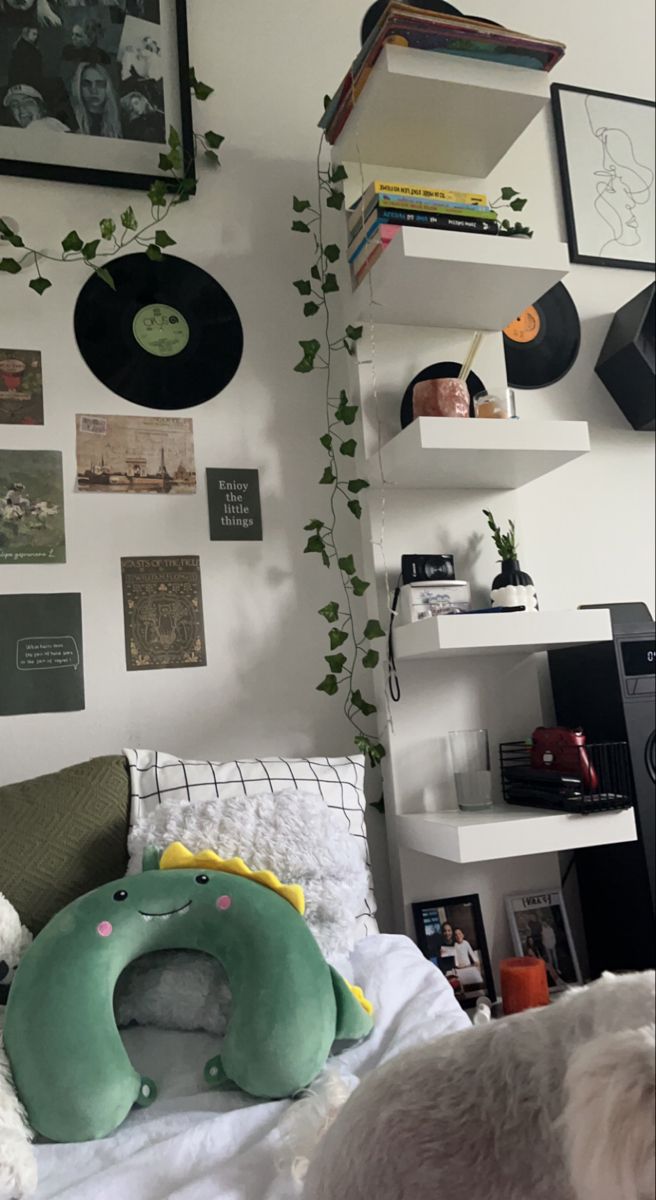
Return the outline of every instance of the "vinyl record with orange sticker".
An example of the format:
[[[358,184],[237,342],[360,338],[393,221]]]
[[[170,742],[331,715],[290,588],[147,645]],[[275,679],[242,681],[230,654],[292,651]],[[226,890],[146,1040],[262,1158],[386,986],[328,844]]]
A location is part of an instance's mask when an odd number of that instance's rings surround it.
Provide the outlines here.
[[[559,282],[535,303],[527,308],[503,330],[503,335],[508,385],[518,389],[531,389],[547,387],[561,379],[571,368],[576,359],[580,344],[580,323],[576,306],[564,285]]]

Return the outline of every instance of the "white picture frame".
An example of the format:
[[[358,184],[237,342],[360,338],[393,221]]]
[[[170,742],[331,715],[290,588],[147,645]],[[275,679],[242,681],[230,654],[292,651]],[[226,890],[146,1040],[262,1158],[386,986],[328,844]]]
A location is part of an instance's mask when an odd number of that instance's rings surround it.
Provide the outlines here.
[[[506,896],[506,906],[513,946],[518,956],[542,958],[546,966],[550,992],[559,992],[569,986],[581,984],[583,980],[562,891],[558,889],[545,889],[532,892],[518,893]]]

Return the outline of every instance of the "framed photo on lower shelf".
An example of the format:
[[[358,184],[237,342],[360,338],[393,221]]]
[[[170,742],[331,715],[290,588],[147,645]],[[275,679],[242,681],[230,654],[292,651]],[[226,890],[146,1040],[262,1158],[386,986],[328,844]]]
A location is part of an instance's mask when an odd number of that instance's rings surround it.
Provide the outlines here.
[[[562,990],[568,985],[579,984],[583,982],[562,892],[558,890],[549,891],[510,895],[505,898],[511,934],[515,951],[520,956],[541,958],[545,962],[550,990],[554,992]]]
[[[479,896],[474,894],[456,897],[417,902],[412,905],[418,944],[425,956],[443,972],[461,1006],[466,1009],[474,1008],[479,997],[487,997],[492,1004],[497,1000],[483,923]]]

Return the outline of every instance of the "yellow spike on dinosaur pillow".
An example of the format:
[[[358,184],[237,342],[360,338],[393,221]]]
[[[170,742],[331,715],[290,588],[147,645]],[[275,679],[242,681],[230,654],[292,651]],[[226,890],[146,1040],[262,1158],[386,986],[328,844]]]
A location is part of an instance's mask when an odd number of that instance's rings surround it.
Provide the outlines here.
[[[170,845],[161,856],[159,866],[161,870],[184,869],[200,869],[224,872],[248,878],[274,891],[286,900],[303,916],[305,909],[305,899],[303,889],[298,885],[284,885],[273,872],[266,870],[252,871],[239,856],[225,860],[209,849],[193,854],[182,844],[177,842]]]

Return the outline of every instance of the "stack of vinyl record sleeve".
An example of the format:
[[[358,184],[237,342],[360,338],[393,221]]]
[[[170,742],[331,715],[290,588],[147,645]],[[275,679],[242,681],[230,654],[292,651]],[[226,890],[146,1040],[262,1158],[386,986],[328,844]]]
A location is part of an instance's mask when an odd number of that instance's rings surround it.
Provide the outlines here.
[[[446,190],[378,180],[372,182],[364,193],[347,212],[348,257],[353,288],[357,287],[383,252],[403,226],[487,235],[497,235],[499,230],[498,218],[484,194]]]

